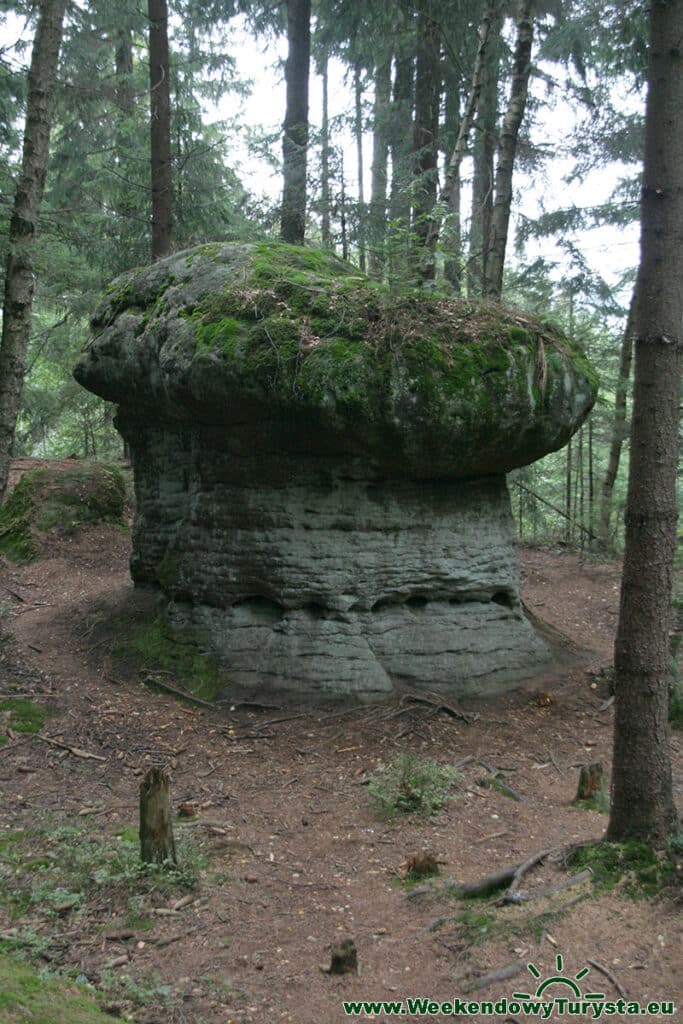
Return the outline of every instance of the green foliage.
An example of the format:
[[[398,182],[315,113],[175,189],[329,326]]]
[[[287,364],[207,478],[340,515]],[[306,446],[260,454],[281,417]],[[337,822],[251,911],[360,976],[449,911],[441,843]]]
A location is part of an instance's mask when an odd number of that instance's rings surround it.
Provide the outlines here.
[[[482,944],[488,940],[501,928],[494,913],[490,913],[485,910],[473,909],[465,909],[456,916],[456,921],[458,925],[458,936],[468,947]]]
[[[122,523],[125,493],[125,481],[120,471],[114,467],[75,462],[73,468],[37,470],[25,474],[0,508],[0,551],[16,562],[29,562],[39,555],[39,544],[34,530],[44,532],[56,528],[71,534],[82,526],[98,522]]]
[[[434,814],[443,808],[447,802],[455,798],[450,790],[459,777],[455,770],[432,760],[409,753],[404,753],[387,765],[380,765],[368,786],[369,791],[382,813],[391,818],[397,814],[417,813],[426,816]]]
[[[26,474],[19,482],[0,507],[0,552],[17,562],[29,562],[37,556],[37,549],[31,533],[31,523],[34,511],[34,481],[31,474]]]
[[[207,861],[192,836],[182,834],[177,843],[178,865],[142,864],[140,858],[140,845],[137,837],[112,839],[102,835],[95,835],[78,828],[60,825],[51,830],[46,828],[0,833],[0,899],[12,918],[17,919],[36,907],[47,917],[57,918],[67,907],[74,914],[87,913],[90,902],[106,900],[127,907],[135,900],[144,902],[153,894],[169,895],[177,889],[190,890],[196,886]]]
[[[164,618],[158,617],[135,628],[131,638],[119,644],[114,653],[120,656],[131,652],[140,659],[142,668],[148,670],[162,669],[172,671],[187,689],[196,696],[209,701],[214,700],[220,688],[221,680],[215,659],[202,650],[202,636],[196,631],[185,630],[181,633],[172,629]]]
[[[8,698],[0,701],[0,717],[5,717],[4,713],[9,713],[7,723],[10,729],[16,732],[29,733],[35,733],[41,729],[49,714],[48,709],[23,698]],[[0,746],[7,741],[7,736],[0,734]]]
[[[653,897],[680,878],[680,870],[667,853],[662,853],[642,842],[631,840],[623,843],[595,842],[578,847],[568,858],[568,863],[580,869],[590,868],[593,874],[593,883],[598,890],[610,890],[616,887],[631,897]]]
[[[9,956],[0,953],[0,1024],[15,1024],[19,1021],[29,1020],[34,1024],[111,1024],[111,1016],[101,1011],[93,998],[86,994],[79,994],[74,986],[46,979],[26,963]]]

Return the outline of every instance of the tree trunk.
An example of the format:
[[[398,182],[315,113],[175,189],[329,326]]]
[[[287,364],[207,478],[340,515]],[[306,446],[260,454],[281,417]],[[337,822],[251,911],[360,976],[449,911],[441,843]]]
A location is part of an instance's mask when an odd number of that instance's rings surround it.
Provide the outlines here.
[[[420,0],[418,9],[415,89],[415,116],[413,136],[414,190],[412,222],[416,245],[414,270],[422,282],[433,281],[435,277],[435,256],[436,234],[433,222],[433,210],[437,194],[437,147],[440,92],[440,39],[437,22],[433,16],[431,0]]]
[[[167,0],[148,0],[150,81],[150,133],[151,155],[152,221],[152,259],[155,260],[171,253],[173,195],[172,190],[170,100],[170,85]]]
[[[461,185],[459,169],[452,179],[444,229],[443,247],[445,252],[444,273],[445,279],[458,295],[461,291],[462,276],[461,257],[462,240],[461,227]],[[454,148],[459,135],[462,122],[460,107],[460,91],[458,77],[453,68],[447,75],[445,90],[445,109],[444,128],[442,135],[443,149],[447,157]]]
[[[288,54],[285,67],[286,93],[286,110],[283,128],[283,177],[284,181],[281,218],[281,239],[292,244],[303,244],[305,234],[307,152],[309,127],[308,123],[309,89],[311,0],[287,0],[287,22]]]
[[[680,276],[680,250],[683,239],[683,191],[680,184],[683,161],[683,74],[681,44],[683,37],[683,0],[652,0],[650,7],[649,72],[641,214],[641,257],[635,323],[635,365],[629,483],[625,521],[626,532],[620,615],[615,648],[615,711],[612,807],[607,835],[610,840],[643,839],[662,846],[678,822],[673,799],[668,722],[672,572],[676,538],[676,485],[683,340],[683,293]]]
[[[567,445],[566,450],[565,485],[565,516],[566,520],[565,527],[565,542],[570,544],[572,535],[572,442],[571,438]]]
[[[482,72],[482,81],[473,151],[472,212],[468,266],[468,296],[482,296],[488,254],[491,242],[491,222],[494,194],[494,164],[497,141],[499,71],[503,18],[498,4],[493,4],[490,16],[490,40],[487,47]]]
[[[400,54],[396,56],[392,100],[392,108],[390,134],[391,182],[389,209],[390,230],[389,235],[389,252],[390,276],[400,277],[406,269],[410,229],[410,207],[409,192],[412,176],[410,166],[410,145],[406,140],[409,135],[407,130],[412,122],[413,92],[414,86],[413,77],[414,61],[412,55]]]
[[[499,301],[502,291],[503,273],[512,198],[512,178],[518,135],[525,111],[531,67],[531,51],[533,35],[533,24],[531,14],[533,0],[519,0],[517,19],[517,36],[513,66],[513,77],[510,98],[501,131],[495,181],[495,196],[491,219],[490,243],[487,250],[484,284],[484,294],[488,299]]]
[[[359,266],[362,271],[366,272],[365,227],[364,171],[363,150],[363,127],[362,104],[362,92],[359,65],[354,66],[354,94],[355,116],[354,130],[356,146],[357,164],[358,195],[357,232],[357,241],[359,253]]]
[[[177,863],[173,832],[170,799],[170,788],[168,775],[162,769],[152,768],[146,774],[140,786],[140,825],[139,830],[141,849],[141,860],[145,863],[155,863],[162,864],[166,862]]]
[[[610,520],[614,487],[618,471],[623,443],[627,435],[627,395],[631,370],[637,291],[637,285],[633,292],[626,324],[622,338],[618,376],[615,397],[615,405],[612,424],[609,458],[602,486],[602,501],[600,513],[600,523],[598,532],[602,545],[609,548]]]
[[[328,64],[328,54],[324,55],[321,72],[322,80],[322,110],[321,143],[321,232],[323,248],[332,248],[332,242],[330,220],[330,156],[329,133]]]
[[[369,228],[369,274],[376,279],[382,279],[384,264],[384,244],[386,228],[387,200],[387,167],[389,147],[388,133],[391,95],[391,60],[388,58],[378,64],[375,70],[375,88],[373,110],[373,153],[371,173],[371,190]]]
[[[66,0],[42,0],[28,75],[27,109],[23,145],[22,167],[18,180],[9,230],[4,296],[2,334],[0,349],[0,504],[4,498],[25,371],[25,363],[29,340],[34,289],[33,248],[47,172],[55,80],[61,43]]]

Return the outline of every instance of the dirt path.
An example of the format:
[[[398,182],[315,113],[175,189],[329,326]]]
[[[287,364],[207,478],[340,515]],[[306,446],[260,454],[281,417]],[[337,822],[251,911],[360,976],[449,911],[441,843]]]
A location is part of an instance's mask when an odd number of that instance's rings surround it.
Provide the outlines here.
[[[45,558],[23,569],[0,563],[0,620],[13,636],[0,647],[0,694],[22,693],[57,710],[40,733],[54,742],[16,735],[0,750],[1,829],[70,823],[83,831],[74,841],[116,845],[116,833],[136,827],[139,779],[151,764],[171,768],[174,804],[191,803],[199,816],[178,830],[205,861],[190,901],[174,911],[177,894],[148,888],[131,912],[131,894],[122,891],[50,914],[37,902],[26,908],[18,925],[0,905],[0,930],[27,926],[50,940],[43,954],[53,967],[84,976],[97,987],[107,980],[114,1010],[132,1007],[136,1020],[164,1024],[224,1024],[228,1022],[329,1024],[346,1019],[341,999],[402,999],[416,995],[445,1000],[463,993],[467,981],[519,959],[523,972],[514,980],[494,982],[478,997],[494,1000],[535,983],[523,966],[532,961],[543,975],[556,973],[559,953],[571,978],[592,959],[610,970],[631,999],[681,999],[681,922],[672,899],[632,900],[621,890],[589,895],[559,915],[540,917],[531,903],[495,909],[433,894],[410,896],[396,875],[408,854],[427,848],[439,859],[443,875],[464,883],[539,851],[602,835],[605,816],[573,807],[579,765],[600,760],[609,769],[613,709],[601,710],[607,694],[603,680],[590,675],[609,663],[618,608],[618,568],[536,551],[523,551],[524,598],[529,610],[569,636],[575,658],[561,675],[483,706],[468,702],[469,723],[430,706],[394,703],[337,713],[304,708],[268,709],[225,706],[219,713],[190,708],[124,677],[99,638],[97,617],[128,590],[128,537],[102,526],[65,541]],[[455,799],[436,817],[387,820],[378,815],[366,785],[376,766],[407,750],[452,765],[467,759]],[[326,974],[330,945],[350,935],[356,942],[361,972],[337,978]],[[522,886],[532,890],[564,880],[571,873],[550,858]],[[522,799],[519,803],[485,784],[497,768]],[[592,966],[589,989],[617,999],[613,983]],[[683,778],[680,737],[673,740],[676,792],[680,798]],[[361,1019],[394,1020],[383,1011]],[[570,888],[553,906],[573,897]]]

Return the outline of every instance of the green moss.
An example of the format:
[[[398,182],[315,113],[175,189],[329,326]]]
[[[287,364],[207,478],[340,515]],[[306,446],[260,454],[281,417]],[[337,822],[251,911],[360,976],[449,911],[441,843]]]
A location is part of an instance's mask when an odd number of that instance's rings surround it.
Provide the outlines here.
[[[196,631],[188,631],[183,635],[172,629],[163,618],[159,617],[150,622],[140,625],[134,630],[131,640],[124,645],[140,656],[142,668],[147,670],[164,669],[175,673],[182,684],[194,695],[209,701],[214,700],[220,688],[220,680],[217,665],[214,659],[203,651],[202,638]]]
[[[91,996],[79,993],[76,985],[67,986],[54,980],[45,980],[35,969],[15,958],[0,954],[0,1024],[16,1024],[20,1021],[29,1021],[33,1024],[111,1024],[111,1016],[102,1012]]]
[[[197,338],[196,347],[197,351],[221,351],[227,354],[231,354],[235,351],[240,336],[241,328],[240,322],[233,317],[226,317],[217,322],[207,323],[198,323],[197,328]]]
[[[0,507],[0,552],[17,562],[29,562],[37,556],[37,548],[31,532],[31,525],[34,513],[34,474],[25,474]]]
[[[675,882],[678,875],[677,867],[667,855],[654,849],[644,842],[632,840],[624,843],[595,842],[584,845],[575,850],[568,863],[580,869],[589,867],[593,874],[593,883],[599,890],[610,890],[619,884],[625,893],[633,897],[651,897]]]
[[[125,493],[125,481],[118,469],[96,464],[75,464],[73,469],[51,469],[37,470],[24,475],[0,509],[0,551],[15,561],[26,562],[35,559],[40,551],[33,528],[45,532],[56,527],[70,533],[84,525],[103,521],[122,523]]]
[[[9,728],[16,732],[29,733],[36,733],[41,729],[49,714],[48,709],[23,698],[8,698],[0,702],[0,716],[4,712],[9,712],[8,724]],[[0,738],[0,745],[7,741],[7,737],[3,735]]]
[[[125,494],[125,481],[119,470],[113,467],[94,464],[76,464],[73,469],[61,470],[40,470],[35,472],[35,480],[42,494],[42,499],[36,510],[35,523],[39,530],[44,531],[54,528],[70,533],[85,525],[100,522],[122,522]]]

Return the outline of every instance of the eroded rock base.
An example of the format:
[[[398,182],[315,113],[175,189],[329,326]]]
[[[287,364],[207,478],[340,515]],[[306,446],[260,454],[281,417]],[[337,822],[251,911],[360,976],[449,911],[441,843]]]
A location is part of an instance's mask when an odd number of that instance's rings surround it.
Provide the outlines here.
[[[513,686],[548,665],[549,653],[522,614],[509,496],[503,475],[470,481],[381,480],[376,468],[357,458],[318,453],[250,450],[235,430],[208,439],[206,430],[131,429],[137,496],[137,512],[131,568],[135,582],[160,588],[168,598],[171,623],[202,628],[235,684],[325,695],[383,696],[400,684],[462,695],[488,695]]]

